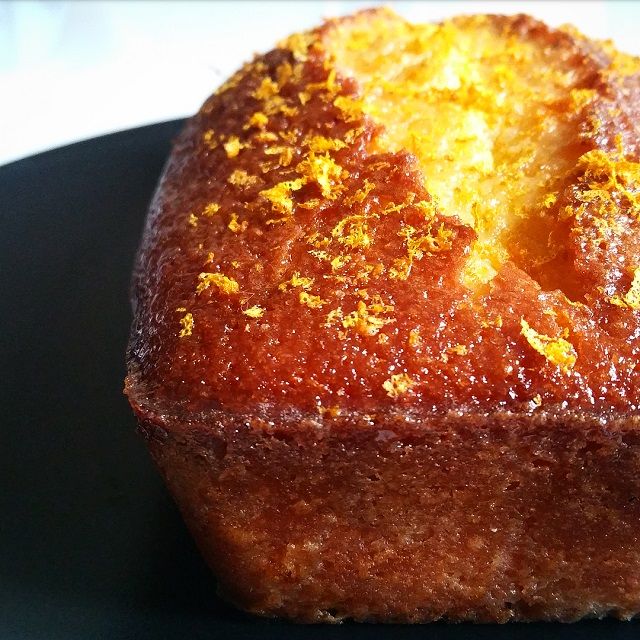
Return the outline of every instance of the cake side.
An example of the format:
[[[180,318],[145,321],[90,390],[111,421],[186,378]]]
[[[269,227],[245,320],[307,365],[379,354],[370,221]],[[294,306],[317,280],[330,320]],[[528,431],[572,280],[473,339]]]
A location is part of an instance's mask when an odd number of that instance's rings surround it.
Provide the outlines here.
[[[375,420],[369,416],[355,416],[331,430],[317,417],[275,421],[253,415],[209,417],[186,436],[150,423],[142,426],[149,448],[206,560],[215,571],[221,595],[245,610],[262,615],[286,617],[299,622],[338,622],[345,618],[373,622],[426,622],[443,618],[450,621],[573,620],[611,615],[628,620],[640,610],[639,547],[640,431],[637,419],[605,424],[598,418],[565,414],[525,417],[508,414],[427,418],[402,414]]]
[[[637,61],[568,31],[555,31],[525,17],[476,17],[433,26],[412,26],[386,12],[376,11],[329,23],[312,33],[295,36],[245,67],[208,100],[180,137],[151,209],[136,272],[128,391],[150,407],[182,405],[186,413],[221,407],[234,410],[263,405],[329,412],[420,406],[442,411],[463,406],[475,411],[518,410],[561,404],[576,410],[633,411],[637,405],[638,255]],[[412,147],[391,113],[381,113],[381,103],[412,108],[411,93],[424,97],[425,114],[444,114]],[[389,58],[382,77],[369,73],[360,53],[363,39]],[[445,59],[425,59],[433,42]],[[419,113],[407,128],[410,137],[420,124]]]

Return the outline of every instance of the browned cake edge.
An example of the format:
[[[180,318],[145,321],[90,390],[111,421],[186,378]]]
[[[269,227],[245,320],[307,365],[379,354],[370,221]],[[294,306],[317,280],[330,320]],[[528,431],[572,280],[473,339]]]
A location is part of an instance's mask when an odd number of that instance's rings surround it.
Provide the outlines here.
[[[628,620],[640,611],[640,548],[637,543],[640,514],[640,434],[638,418],[607,420],[583,415],[517,414],[426,416],[415,415],[353,416],[328,428],[314,416],[269,417],[211,414],[186,425],[141,412],[141,432],[203,555],[218,577],[220,594],[245,610],[261,615],[286,617],[299,622],[338,622],[346,618],[371,622],[425,622],[444,618],[451,621],[572,620],[610,615]]]

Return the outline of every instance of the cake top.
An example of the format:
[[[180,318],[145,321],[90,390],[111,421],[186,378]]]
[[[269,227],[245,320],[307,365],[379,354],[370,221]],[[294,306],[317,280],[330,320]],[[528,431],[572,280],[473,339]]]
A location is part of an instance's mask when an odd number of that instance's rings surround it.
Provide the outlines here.
[[[293,408],[330,418],[347,411],[373,412],[399,406],[439,413],[452,409],[486,412],[502,409],[533,412],[542,407],[637,413],[640,387],[636,370],[640,321],[640,61],[568,28],[554,30],[526,16],[469,16],[433,25],[411,25],[388,10],[373,10],[329,22],[312,32],[295,35],[244,67],[210,97],[179,138],[151,208],[134,280],[135,321],[130,348],[129,392],[158,407],[178,405],[189,411]]]

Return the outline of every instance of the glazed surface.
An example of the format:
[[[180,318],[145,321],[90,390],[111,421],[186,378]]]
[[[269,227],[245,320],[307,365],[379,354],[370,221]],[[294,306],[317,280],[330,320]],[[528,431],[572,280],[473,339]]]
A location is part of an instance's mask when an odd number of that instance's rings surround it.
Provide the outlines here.
[[[640,298],[639,162],[640,78],[638,61],[571,31],[555,31],[527,17],[474,17],[420,30],[387,13],[370,12],[293,37],[243,68],[208,100],[177,141],[150,212],[136,268],[133,291],[135,315],[129,354],[128,392],[134,403],[162,412],[243,411],[253,406],[295,410],[329,417],[361,412],[413,409],[439,414],[456,408],[481,413],[504,409],[528,414],[554,406],[579,411],[636,413],[640,396],[637,365]],[[499,60],[480,46],[475,79],[450,33],[464,32],[471,52],[474,43],[499,42]],[[389,57],[384,79],[367,69],[355,44],[363,40]],[[427,119],[407,119],[408,107],[419,102],[420,91],[429,92]],[[419,57],[435,39],[450,53],[444,62]],[[517,78],[529,70],[538,100],[531,103]],[[392,61],[404,59],[411,50],[414,75],[403,77]],[[421,68],[442,70],[440,81],[420,86]],[[424,130],[426,141],[409,145],[411,127]],[[491,127],[514,127],[514,136],[496,138]],[[398,86],[409,86],[415,102],[398,93]],[[497,64],[519,70],[515,76],[496,71]],[[500,103],[498,88],[519,99]],[[393,38],[381,41],[379,22]],[[395,104],[391,113],[381,112],[379,104]],[[547,76],[533,70],[552,65]],[[408,121],[404,130],[393,115]]]

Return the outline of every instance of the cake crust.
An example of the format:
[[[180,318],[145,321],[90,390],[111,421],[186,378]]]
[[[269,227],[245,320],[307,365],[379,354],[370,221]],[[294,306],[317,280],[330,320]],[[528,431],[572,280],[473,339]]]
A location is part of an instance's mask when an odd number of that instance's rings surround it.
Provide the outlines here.
[[[346,618],[367,622],[425,622],[435,620],[489,622],[541,620],[575,621],[585,617],[633,618],[640,602],[638,529],[640,480],[640,434],[637,418],[608,421],[583,415],[536,415],[527,419],[513,414],[425,416],[403,412],[374,419],[366,414],[335,422],[330,430],[318,417],[211,414],[185,428],[183,420],[161,429],[155,420],[140,423],[149,448],[203,554],[217,576],[221,595],[249,612],[307,622],[339,622]]]
[[[547,289],[509,258],[489,284],[469,290],[459,278],[477,234],[472,227],[439,212],[410,153],[369,153],[379,126],[359,111],[356,81],[340,77],[327,62],[324,43],[342,23],[331,22],[314,34],[300,37],[248,65],[209,99],[180,136],[151,209],[136,270],[134,290],[135,322],[130,351],[132,376],[154,402],[185,403],[193,411],[217,406],[238,410],[251,405],[377,410],[387,405],[431,406],[440,411],[466,406],[476,411],[524,409],[539,399],[544,406],[566,402],[571,409],[632,410],[637,406],[637,267],[640,263],[636,189],[637,168],[638,74],[617,74],[607,53],[575,35],[554,32],[528,18],[491,18],[489,27],[550,50],[578,80],[573,84],[589,98],[579,109],[570,96],[556,108],[581,121],[583,153],[559,187],[548,219],[562,219],[568,207],[572,214],[553,231],[564,236],[559,280],[579,282],[580,290],[568,298],[560,288]],[[411,387],[391,399],[384,383],[403,373]],[[411,262],[407,279],[396,275]]]
[[[154,458],[226,596],[250,611],[305,621],[378,621],[574,619],[612,614],[628,619],[640,609],[639,511],[638,334],[640,327],[640,135],[640,66],[637,60],[570,30],[554,30],[526,16],[471,16],[432,27],[414,27],[383,9],[332,21],[312,32],[293,36],[240,70],[205,103],[178,137],[150,209],[133,279],[134,316],[125,389]],[[528,112],[524,90],[490,55],[474,77],[476,62],[442,64],[443,78],[430,74],[428,101],[443,102],[470,132],[449,141],[445,115],[426,145],[408,149],[379,105],[410,100],[392,79],[371,75],[355,53],[361,45],[419,50],[436,37],[441,52],[462,34],[476,42],[497,41],[504,60],[531,74],[539,100]],[[491,158],[479,147],[492,122],[499,131],[523,126],[527,140],[493,137]],[[497,230],[479,212],[493,192],[471,202],[480,188],[508,194],[495,205]],[[451,202],[469,204],[452,213],[445,204],[453,170],[477,177],[477,189],[456,181]],[[535,140],[554,145],[559,165],[535,152]],[[436,139],[456,150],[431,158]],[[503,83],[518,100],[500,103]],[[527,118],[536,118],[536,134],[526,133]]]

